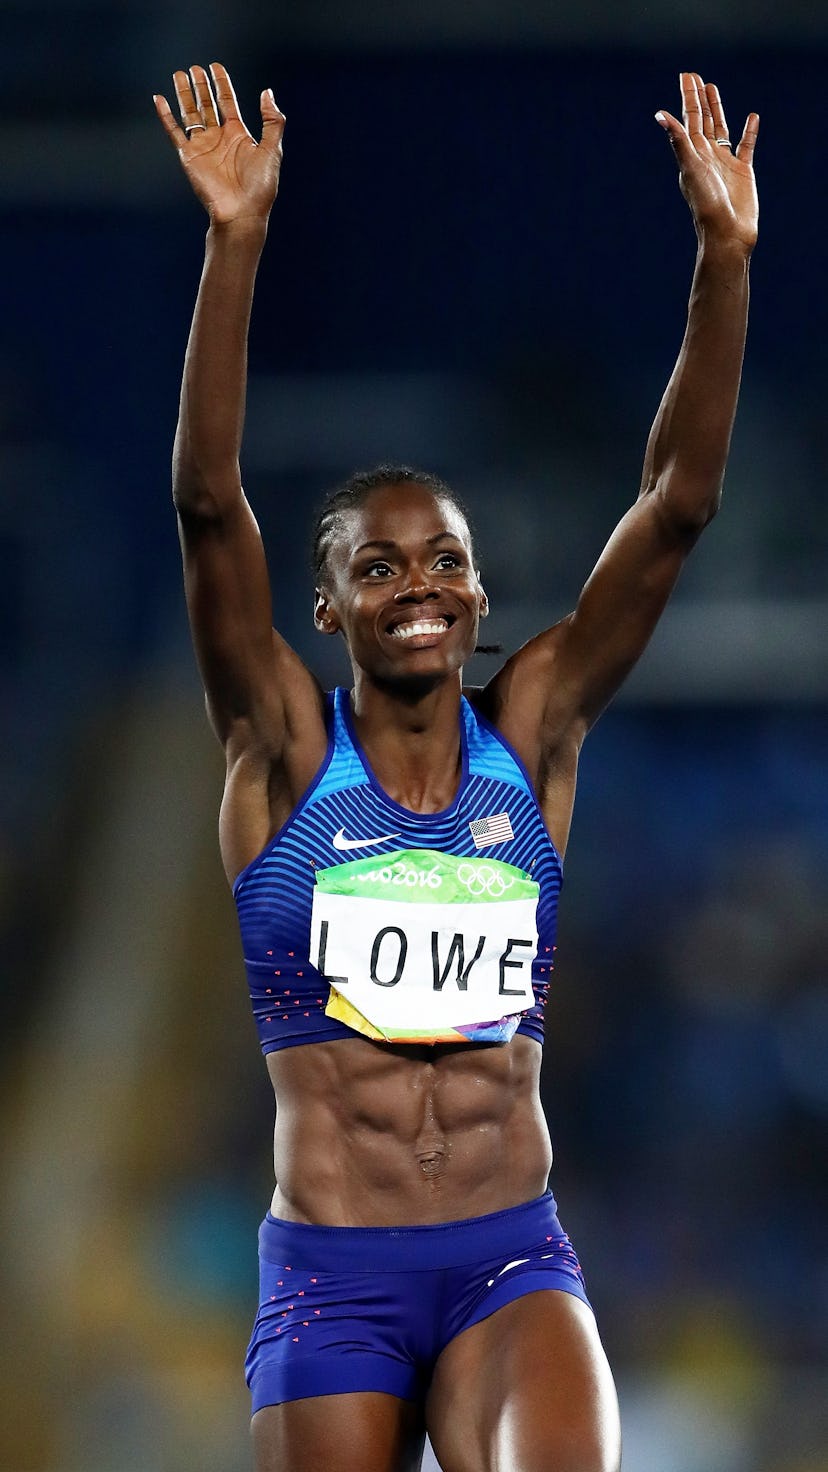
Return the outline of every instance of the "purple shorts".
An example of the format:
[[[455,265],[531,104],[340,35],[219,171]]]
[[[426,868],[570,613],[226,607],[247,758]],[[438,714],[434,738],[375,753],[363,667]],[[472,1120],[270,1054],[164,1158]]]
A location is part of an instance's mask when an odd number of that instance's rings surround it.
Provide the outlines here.
[[[476,1218],[433,1225],[380,1228],[329,1227],[294,1223],[267,1216],[260,1229],[260,1302],[245,1366],[254,1412],[267,1405],[314,1396],[359,1391],[382,1391],[407,1400],[422,1399],[441,1351],[458,1334],[520,1296],[542,1289],[562,1289],[588,1304],[582,1272],[571,1243],[558,1222],[555,1199],[548,1193],[523,1205]]]

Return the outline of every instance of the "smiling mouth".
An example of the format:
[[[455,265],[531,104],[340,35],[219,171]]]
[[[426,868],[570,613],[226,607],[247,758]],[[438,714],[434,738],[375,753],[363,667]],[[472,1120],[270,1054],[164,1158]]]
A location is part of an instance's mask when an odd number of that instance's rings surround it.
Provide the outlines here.
[[[405,641],[413,638],[438,636],[447,631],[450,626],[449,621],[445,618],[440,617],[406,622],[396,625],[390,632],[392,637],[400,641]]]

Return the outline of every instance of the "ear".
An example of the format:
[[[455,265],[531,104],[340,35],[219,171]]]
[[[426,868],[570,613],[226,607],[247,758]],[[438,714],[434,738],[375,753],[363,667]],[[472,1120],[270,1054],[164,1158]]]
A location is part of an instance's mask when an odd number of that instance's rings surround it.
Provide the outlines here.
[[[480,586],[480,591],[481,597],[480,604],[479,617],[484,618],[488,616],[489,612],[489,600],[480,580],[479,570],[476,575]]]
[[[323,633],[332,635],[337,633],[341,626],[335,610],[330,602],[328,594],[324,589],[317,588],[315,592],[314,613],[314,622],[317,630]]]

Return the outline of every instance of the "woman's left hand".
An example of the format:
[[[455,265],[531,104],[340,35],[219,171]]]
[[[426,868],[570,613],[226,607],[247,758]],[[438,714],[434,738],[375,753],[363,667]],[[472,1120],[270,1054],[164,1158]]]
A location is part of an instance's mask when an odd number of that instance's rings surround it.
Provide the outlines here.
[[[667,112],[659,111],[655,117],[668,134],[679,164],[681,189],[690,207],[699,240],[703,243],[732,243],[741,245],[749,252],[755,244],[758,231],[758,202],[752,162],[760,119],[755,112],[748,115],[741,139],[734,150],[731,145],[725,116],[718,88],[690,71],[680,76],[683,110],[683,124]]]

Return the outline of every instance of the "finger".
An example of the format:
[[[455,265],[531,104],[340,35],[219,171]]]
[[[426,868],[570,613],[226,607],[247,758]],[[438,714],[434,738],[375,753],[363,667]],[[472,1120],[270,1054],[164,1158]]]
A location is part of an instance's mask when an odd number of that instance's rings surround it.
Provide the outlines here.
[[[204,68],[200,66],[191,66],[190,73],[192,88],[201,119],[206,127],[214,127],[219,125],[219,116],[207,74]]]
[[[189,138],[189,130],[195,128],[205,128],[196,100],[188,73],[180,70],[172,74],[181,118],[181,126],[185,134]]]
[[[241,116],[235,92],[227,70],[221,63],[215,62],[210,65],[210,71],[221,117],[223,121],[232,120],[242,122]]]
[[[280,146],[286,120],[285,115],[281,112],[276,103],[271,89],[266,89],[261,93],[260,104],[262,123],[262,134],[261,143],[267,148],[275,150]]]
[[[711,140],[715,137],[714,121],[708,93],[702,78],[697,72],[693,74],[701,111],[704,136]]]
[[[667,134],[680,167],[683,167],[696,157],[695,150],[687,131],[680,121],[662,109],[655,113],[656,119]]]
[[[161,94],[152,96],[156,112],[174,148],[178,153],[186,140],[183,131],[179,128],[171,109],[165,97]]]
[[[715,84],[708,84],[705,89],[713,121],[714,135],[717,141],[729,140],[729,132],[719,91]]]
[[[750,113],[747,118],[741,139],[736,149],[736,157],[748,164],[752,164],[754,151],[759,129],[760,120],[758,114]]]
[[[682,112],[685,128],[691,138],[703,136],[703,125],[701,107],[694,73],[680,73],[683,110]]]

